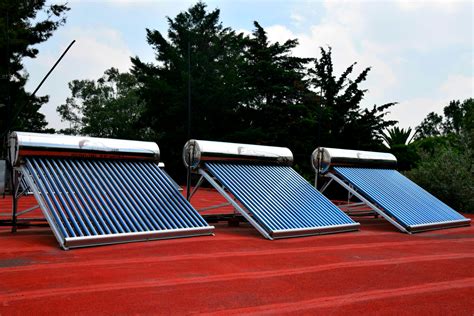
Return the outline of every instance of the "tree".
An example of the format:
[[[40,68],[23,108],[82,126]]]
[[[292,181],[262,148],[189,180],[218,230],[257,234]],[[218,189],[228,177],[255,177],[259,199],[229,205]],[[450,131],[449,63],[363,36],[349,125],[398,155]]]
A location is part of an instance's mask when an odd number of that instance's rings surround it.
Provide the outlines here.
[[[441,135],[443,131],[442,128],[442,124],[443,118],[441,115],[437,114],[434,112],[430,112],[427,116],[416,129],[417,130],[416,139],[420,139],[433,136],[437,136]]]
[[[470,98],[463,101],[451,101],[444,109],[444,117],[431,112],[423,121],[418,128],[421,134],[412,146],[416,148],[420,157],[415,167],[406,174],[420,185],[424,187],[449,205],[460,211],[472,212],[474,208],[474,153],[472,149],[474,145],[474,100]]]
[[[321,57],[314,60],[315,66],[310,73],[312,82],[315,90],[321,89],[322,93],[322,108],[320,120],[322,125],[321,139],[322,144],[327,144],[331,146],[352,149],[378,149],[382,148],[382,139],[381,135],[383,130],[395,124],[395,121],[385,121],[383,117],[387,114],[386,110],[397,103],[389,103],[379,106],[374,105],[371,109],[361,109],[361,103],[367,90],[358,87],[366,79],[371,67],[366,68],[352,80],[350,77],[356,64],[355,62],[347,68],[338,79],[334,73],[331,52],[331,48],[327,49],[321,48]]]
[[[474,212],[474,177],[472,159],[473,156],[472,149],[465,144],[461,149],[448,143],[443,146],[435,147],[433,153],[422,151],[420,152],[421,158],[416,168],[415,168],[405,174],[418,184],[453,208],[458,211]]]
[[[406,130],[397,126],[395,126],[395,127],[387,129],[387,131],[382,134],[383,141],[384,140],[387,144],[388,148],[392,148],[397,145],[408,145],[413,139],[414,135],[410,136],[412,134],[412,130],[411,128],[407,128]]]
[[[75,80],[69,83],[69,87],[71,91],[71,97],[66,98],[66,103],[58,106],[57,110],[61,116],[62,120],[70,123],[70,128],[61,131],[62,133],[87,135],[101,137],[131,139],[146,139],[152,137],[151,130],[144,128],[139,128],[139,120],[145,108],[143,103],[138,99],[138,92],[140,87],[135,77],[128,73],[120,73],[116,68],[110,68],[104,72],[104,76],[96,81],[92,80]]]
[[[191,93],[190,98],[192,105],[191,137],[195,138],[219,140],[229,140],[228,135],[239,129],[238,121],[235,110],[239,105],[244,89],[240,71],[242,62],[243,35],[223,26],[219,19],[220,10],[206,11],[206,5],[200,2],[186,11],[178,14],[174,19],[168,18],[168,40],[158,31],[147,30],[147,42],[156,50],[156,64],[145,64],[138,57],[132,58],[133,67],[132,72],[142,86],[140,96],[145,104],[145,111],[140,122],[156,131],[157,140],[162,150],[162,156],[174,172],[174,176],[180,175],[180,170],[184,170],[181,159],[181,149],[188,138],[187,123],[188,79],[191,78]],[[191,65],[188,69],[188,59]]]
[[[417,134],[416,139],[422,139],[427,137],[451,134],[460,134],[464,131],[468,131],[472,129],[474,124],[472,119],[474,108],[474,99],[470,98],[461,102],[457,100],[450,101],[448,105],[443,108],[444,116],[431,112],[426,117],[417,128]]]
[[[245,89],[237,110],[242,127],[247,127],[239,130],[239,136],[249,140],[257,138],[261,144],[273,144],[288,145],[290,141],[295,139],[291,133],[292,125],[300,123],[300,117],[304,114],[301,107],[308,92],[308,82],[306,78],[306,66],[311,59],[292,56],[291,52],[298,44],[298,40],[290,39],[283,43],[270,43],[266,32],[258,22],[254,22],[255,28],[251,36],[245,38],[245,45],[244,54],[245,62],[242,66],[242,73]],[[282,128],[282,122],[286,128]]]
[[[353,64],[337,79],[332,72],[331,51],[322,50],[322,57],[316,60],[292,56],[292,51],[298,44],[297,40],[291,39],[281,43],[271,43],[264,29],[258,22],[254,23],[255,28],[249,37],[221,25],[219,10],[206,11],[206,4],[199,2],[187,10],[168,20],[169,29],[166,37],[158,31],[147,29],[147,42],[155,49],[156,62],[144,64],[139,57],[133,57],[131,73],[138,87],[132,89],[132,101],[126,99],[133,107],[139,117],[131,122],[119,117],[116,121],[110,117],[115,114],[118,98],[111,92],[110,81],[106,76],[97,82],[84,80],[71,83],[72,96],[59,109],[63,118],[72,123],[70,132],[79,132],[97,135],[113,135],[117,138],[119,127],[126,137],[140,128],[147,131],[146,135],[159,143],[163,158],[176,179],[181,179],[184,174],[181,158],[182,147],[188,138],[243,142],[292,147],[299,170],[306,174],[312,173],[309,163],[309,155],[318,143],[317,139],[318,122],[324,123],[324,143],[348,148],[374,149],[383,145],[379,133],[394,122],[383,120],[386,111],[393,103],[366,109],[359,107],[365,93],[358,85],[366,79],[369,68],[365,69],[355,80],[349,78],[353,70]],[[315,70],[307,71],[311,62],[316,64]],[[321,86],[324,92],[321,96],[315,93]],[[121,125],[113,123],[113,127],[106,125],[112,122],[126,122]],[[188,103],[192,105],[190,119],[188,113]]]
[[[402,171],[409,170],[414,167],[419,159],[416,149],[412,146],[407,146],[412,142],[414,135],[412,135],[412,129],[410,128],[404,129],[397,126],[385,130],[387,131],[382,134],[382,137],[391,153],[395,155],[397,159],[397,168]]]
[[[39,51],[33,46],[49,39],[57,28],[66,22],[65,13],[69,8],[65,5],[56,4],[52,5],[46,5],[44,0],[24,1],[0,0],[0,24],[1,28],[0,47],[1,54],[0,59],[0,72],[1,76],[0,93],[0,129],[3,136],[11,129],[34,131],[44,131],[47,124],[43,115],[37,111],[48,100],[47,96],[40,97],[34,96],[24,90],[28,77],[23,65],[23,58],[35,58]]]

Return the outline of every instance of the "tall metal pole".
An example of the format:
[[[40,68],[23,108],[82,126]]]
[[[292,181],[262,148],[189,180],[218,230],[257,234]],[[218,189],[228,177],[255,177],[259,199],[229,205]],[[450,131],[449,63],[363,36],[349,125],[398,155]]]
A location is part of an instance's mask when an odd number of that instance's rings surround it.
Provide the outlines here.
[[[322,88],[321,86],[319,100],[319,104],[318,111],[319,109],[318,118],[318,127],[317,142],[319,148],[321,145],[320,141],[321,135],[321,125],[322,107]]]
[[[5,80],[5,104],[6,108],[5,129],[9,126],[10,123],[12,110],[10,92],[10,38],[9,34],[10,30],[9,23],[9,9],[7,9],[6,14],[6,23],[5,27],[6,45],[5,55],[6,69],[6,73],[1,75],[3,76],[0,79]],[[4,134],[2,137],[3,144],[2,153],[2,157],[7,157],[8,152],[5,153],[5,156],[3,156],[4,150],[7,150],[8,140],[8,135]]]
[[[4,136],[4,143],[6,154],[7,159],[6,164],[9,171],[10,184],[10,188],[12,196],[12,227],[11,231],[16,233],[17,229],[17,210],[18,206],[17,191],[17,176],[11,161],[10,152],[8,146],[9,128],[12,124],[13,118],[13,112],[10,91],[10,82],[11,78],[10,69],[10,36],[9,9],[7,9],[6,16],[6,39],[7,41],[6,54],[7,71],[6,76],[6,97],[7,115],[5,123],[7,132]]]
[[[321,126],[322,106],[322,88],[321,86],[319,98],[318,115],[318,122],[317,141],[317,146],[318,148],[321,147]],[[315,179],[315,188],[318,189],[319,176],[319,172],[317,171],[316,170]]]
[[[188,76],[188,124],[187,135],[189,140],[191,137],[191,129],[192,125],[191,118],[192,120],[191,107],[191,48],[190,43],[188,40],[187,55]]]
[[[188,40],[187,50],[188,82],[188,92],[187,90],[188,97],[187,101],[188,105],[188,121],[187,132],[187,136],[188,140],[191,139],[191,126],[192,128],[191,122],[192,118],[191,109],[191,50],[190,41]],[[190,200],[191,186],[191,157],[188,157],[188,161],[189,161],[187,169],[186,193],[186,197],[188,201]]]

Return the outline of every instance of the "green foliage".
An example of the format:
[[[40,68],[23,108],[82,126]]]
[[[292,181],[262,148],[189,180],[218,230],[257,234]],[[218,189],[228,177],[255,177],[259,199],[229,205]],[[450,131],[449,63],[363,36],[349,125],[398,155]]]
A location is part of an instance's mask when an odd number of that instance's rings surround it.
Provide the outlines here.
[[[473,153],[471,148],[466,146],[460,150],[449,143],[445,146],[437,146],[432,153],[420,151],[421,159],[416,168],[406,173],[407,176],[428,191],[458,211],[470,212],[474,212],[474,166],[472,162]]]
[[[407,145],[412,141],[414,134],[411,138],[410,136],[412,132],[412,128],[407,128],[406,130],[397,126],[395,126],[395,127],[387,129],[388,130],[381,135],[383,139],[387,144],[389,148],[393,148],[394,146]]]
[[[429,114],[418,128],[419,133],[418,139],[409,146],[415,148],[419,156],[415,168],[407,172],[407,176],[452,207],[459,211],[474,212],[474,136],[473,121],[474,113],[473,98],[462,101],[451,101],[444,109],[444,117],[433,113]]]
[[[240,106],[241,98],[245,91],[239,69],[243,62],[242,50],[243,44],[243,36],[228,28],[224,28],[219,20],[219,9],[207,13],[205,4],[198,3],[185,12],[180,13],[173,19],[168,18],[168,41],[159,31],[147,29],[147,41],[156,51],[156,64],[145,64],[138,57],[132,58],[132,73],[141,85],[140,96],[145,103],[145,111],[141,121],[143,125],[151,127],[157,134],[157,140],[162,150],[162,157],[172,171],[178,172],[183,170],[181,155],[182,147],[188,138],[187,131],[187,118],[188,76],[191,75],[192,131],[191,137],[195,138],[221,140],[229,139],[229,134],[239,129],[236,109]],[[188,68],[188,57],[190,61],[190,74]]]
[[[451,101],[444,109],[444,117],[431,111],[417,128],[417,132],[416,139],[422,139],[427,137],[451,134],[460,134],[463,129],[472,131],[474,126],[474,113],[473,115],[474,107],[474,99],[470,98],[461,102],[458,100]]]
[[[361,105],[365,91],[358,86],[366,79],[370,67],[351,79],[355,63],[350,65],[339,78],[334,74],[330,49],[321,49],[321,59],[298,58],[292,55],[292,51],[298,44],[297,40],[291,39],[283,43],[271,43],[265,30],[255,21],[252,35],[246,36],[222,25],[219,10],[207,11],[205,4],[200,2],[168,21],[169,28],[166,36],[155,30],[147,30],[147,42],[155,49],[156,62],[144,63],[137,57],[132,58],[132,67],[130,75],[136,81],[131,93],[118,96],[110,86],[112,82],[106,77],[97,82],[85,80],[70,83],[72,95],[65,104],[58,108],[63,118],[72,124],[69,132],[103,136],[134,138],[138,130],[145,130],[147,137],[159,143],[163,159],[176,179],[183,179],[184,170],[181,159],[181,149],[188,138],[241,142],[290,147],[295,155],[295,162],[305,176],[313,177],[308,157],[316,146],[324,144],[346,148],[375,149],[382,147],[381,131],[395,122],[383,120],[387,110],[393,103],[362,110]],[[127,103],[131,105],[131,121],[121,116]],[[188,96],[191,103],[190,136],[188,130]],[[314,93],[322,88],[323,94]],[[315,65],[313,69],[309,70],[311,63]],[[191,88],[188,95],[189,79]]]
[[[436,136],[440,136],[442,133],[442,123],[443,117],[440,115],[433,112],[432,112],[427,115],[427,116],[421,123],[417,128],[417,133],[415,138],[418,139],[422,139],[428,137]]]
[[[375,106],[371,109],[361,109],[361,103],[367,90],[358,87],[366,79],[371,67],[366,68],[353,79],[351,79],[351,75],[354,70],[356,63],[350,64],[338,79],[334,73],[331,53],[331,49],[326,50],[321,47],[321,57],[314,60],[315,66],[310,72],[311,78],[314,88],[322,90],[322,97],[321,102],[322,108],[320,121],[322,125],[321,144],[326,144],[333,147],[338,147],[352,149],[378,149],[382,148],[382,139],[380,135],[384,129],[395,124],[395,121],[385,121],[383,117],[387,114],[386,110],[397,103],[388,103],[381,106]]]
[[[415,167],[420,159],[419,153],[418,149],[415,144],[411,143],[413,144],[407,145],[397,144],[393,145],[390,149],[390,153],[392,153],[397,159],[397,169],[401,171],[410,170]]]
[[[387,129],[386,132],[382,133],[382,137],[389,149],[391,153],[395,155],[397,159],[398,165],[398,170],[409,170],[414,167],[419,158],[415,146],[409,146],[412,140],[414,135],[410,136],[412,133],[412,128],[403,129],[396,126],[395,127]]]
[[[71,97],[67,98],[66,103],[59,106],[57,110],[61,116],[62,120],[70,123],[70,128],[59,131],[66,134],[77,134],[101,137],[132,139],[147,139],[153,136],[149,129],[139,128],[139,120],[144,111],[144,105],[139,99],[137,93],[140,88],[134,76],[128,73],[120,73],[115,67],[104,71],[104,76],[96,81],[90,80],[75,80],[69,83],[69,87],[71,91]]]
[[[9,130],[45,131],[47,123],[43,115],[37,112],[41,106],[48,101],[48,96],[36,97],[25,91],[25,86],[28,76],[23,65],[23,58],[35,58],[39,52],[34,46],[47,40],[55,30],[65,23],[65,12],[70,9],[65,5],[46,5],[44,0],[19,1],[11,0],[0,0],[0,52],[0,130],[3,136]]]

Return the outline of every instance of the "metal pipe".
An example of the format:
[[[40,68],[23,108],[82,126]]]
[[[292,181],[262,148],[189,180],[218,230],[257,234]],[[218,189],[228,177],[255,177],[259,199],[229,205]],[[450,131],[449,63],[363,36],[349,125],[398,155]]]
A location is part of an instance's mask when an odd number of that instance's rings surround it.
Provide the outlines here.
[[[276,230],[272,232],[272,235],[283,234],[287,233],[310,232],[316,232],[319,230],[323,231],[328,229],[335,230],[339,231],[339,229],[349,228],[353,230],[358,230],[360,226],[360,223],[350,223],[352,224],[348,224],[333,226],[335,225],[324,226],[314,227],[304,228],[300,228],[286,229]]]
[[[172,238],[181,237],[201,236],[208,235],[213,235],[214,226],[209,226],[205,227],[194,227],[175,229],[158,230],[154,231],[128,233],[112,234],[93,236],[71,237],[66,237],[64,241],[64,249],[82,247],[87,247],[97,245],[102,245],[120,243],[124,243],[134,241],[143,241]]]

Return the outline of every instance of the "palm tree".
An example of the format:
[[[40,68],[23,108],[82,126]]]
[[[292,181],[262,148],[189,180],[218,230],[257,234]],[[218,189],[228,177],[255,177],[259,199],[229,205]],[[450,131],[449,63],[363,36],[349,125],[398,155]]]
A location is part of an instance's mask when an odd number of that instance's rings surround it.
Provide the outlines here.
[[[405,129],[397,127],[394,127],[390,129],[387,129],[387,132],[381,134],[383,139],[387,144],[388,148],[393,148],[393,146],[398,145],[407,145],[412,141],[414,136],[415,136],[416,132],[410,137],[411,132],[412,134],[412,129],[410,128]]]

